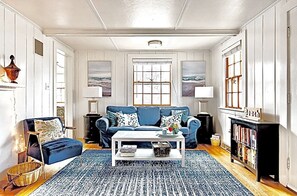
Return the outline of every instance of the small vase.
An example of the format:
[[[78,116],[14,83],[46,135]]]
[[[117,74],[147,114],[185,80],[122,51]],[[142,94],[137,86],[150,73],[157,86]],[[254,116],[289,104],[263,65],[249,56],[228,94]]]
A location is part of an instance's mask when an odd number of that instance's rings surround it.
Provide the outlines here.
[[[11,62],[9,66],[8,64],[8,66],[4,68],[8,77],[11,81],[11,83],[18,83],[15,81],[18,77],[18,75],[21,70],[21,69],[17,67],[14,63],[14,61],[15,57],[12,55],[10,56]]]

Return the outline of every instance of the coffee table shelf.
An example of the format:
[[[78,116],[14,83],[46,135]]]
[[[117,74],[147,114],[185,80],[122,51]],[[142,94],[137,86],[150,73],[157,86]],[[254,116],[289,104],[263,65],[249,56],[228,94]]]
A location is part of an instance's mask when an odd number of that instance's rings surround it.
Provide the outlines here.
[[[154,160],[152,161],[161,160],[182,160],[182,156],[180,152],[180,150],[175,149],[171,149],[169,156],[165,157],[155,157],[153,150],[154,149],[137,149],[136,153],[135,151],[135,156],[134,156],[129,157],[121,156],[120,152],[117,152],[116,156],[115,154],[115,160]]]
[[[185,165],[185,139],[181,133],[175,137],[161,137],[158,135],[162,132],[150,131],[119,131],[112,136],[112,166],[115,166],[117,160],[138,160],[157,161],[180,160],[183,168]],[[133,141],[140,142],[138,141],[149,142],[158,142],[165,141],[176,142],[177,149],[171,149],[169,156],[165,157],[156,157],[154,154],[153,149],[146,149],[138,148],[134,156],[130,157],[125,156],[121,156],[119,150],[122,146],[122,142],[126,141],[133,142]]]

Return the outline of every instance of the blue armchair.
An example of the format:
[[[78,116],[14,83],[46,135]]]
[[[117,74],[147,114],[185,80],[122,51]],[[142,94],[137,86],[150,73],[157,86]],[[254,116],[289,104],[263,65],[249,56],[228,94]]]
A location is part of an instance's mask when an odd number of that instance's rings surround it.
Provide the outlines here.
[[[83,147],[82,142],[69,138],[61,138],[50,141],[40,144],[39,133],[35,131],[34,121],[37,120],[49,121],[50,120],[58,119],[63,130],[62,130],[65,134],[65,130],[69,127],[65,127],[59,117],[42,117],[38,118],[25,119],[23,122],[24,126],[25,141],[27,144],[27,156],[29,156],[40,161],[44,164],[48,164],[48,165],[77,156],[82,154],[82,149]]]

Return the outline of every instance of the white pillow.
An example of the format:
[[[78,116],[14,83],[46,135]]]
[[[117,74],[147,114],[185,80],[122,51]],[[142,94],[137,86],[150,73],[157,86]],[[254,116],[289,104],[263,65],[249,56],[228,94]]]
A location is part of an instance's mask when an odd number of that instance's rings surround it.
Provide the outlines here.
[[[117,118],[118,127],[127,126],[137,127],[140,126],[138,120],[138,118],[137,113],[127,114],[117,113],[118,120]]]
[[[46,142],[54,140],[65,137],[65,134],[64,134],[62,125],[59,119],[54,119],[52,120],[45,120],[47,121],[39,120],[34,120],[35,132],[39,132],[39,135],[40,143],[43,144]]]
[[[177,123],[179,127],[181,126],[180,123],[181,123],[182,113],[180,113],[170,116],[162,116],[161,118],[161,122],[160,127],[168,127],[174,123]]]

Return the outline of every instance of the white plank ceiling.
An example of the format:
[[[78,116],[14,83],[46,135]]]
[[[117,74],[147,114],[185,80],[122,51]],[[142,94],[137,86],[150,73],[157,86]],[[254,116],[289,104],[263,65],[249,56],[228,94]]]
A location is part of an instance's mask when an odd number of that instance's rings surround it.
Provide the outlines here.
[[[227,37],[238,33],[239,28],[270,5],[277,0],[164,0],[49,0],[0,0],[41,27],[41,28],[46,35],[56,37],[76,50],[83,49],[114,50],[156,50],[148,47],[147,43],[149,40],[158,39],[163,42],[162,47],[157,50],[184,50],[209,49]]]

